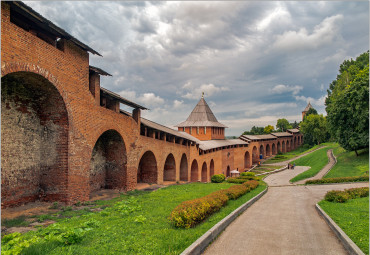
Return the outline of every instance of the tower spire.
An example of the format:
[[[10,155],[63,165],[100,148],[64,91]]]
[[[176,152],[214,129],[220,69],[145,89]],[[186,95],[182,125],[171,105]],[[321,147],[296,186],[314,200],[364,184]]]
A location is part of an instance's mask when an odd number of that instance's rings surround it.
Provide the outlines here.
[[[204,98],[204,92],[202,92],[202,98]]]

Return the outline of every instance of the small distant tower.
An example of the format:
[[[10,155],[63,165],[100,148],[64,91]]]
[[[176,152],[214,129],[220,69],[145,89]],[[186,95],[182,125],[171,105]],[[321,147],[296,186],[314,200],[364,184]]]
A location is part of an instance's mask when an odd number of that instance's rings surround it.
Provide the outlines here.
[[[303,120],[303,119],[306,114],[309,110],[311,108],[313,108],[311,104],[309,103],[311,102],[309,102],[305,109],[302,111],[302,122]]]
[[[225,130],[226,126],[218,121],[209,107],[204,98],[204,93],[202,93],[202,97],[189,116],[187,120],[177,125],[178,131],[182,131],[187,133],[203,141],[206,140],[216,140],[225,139]]]

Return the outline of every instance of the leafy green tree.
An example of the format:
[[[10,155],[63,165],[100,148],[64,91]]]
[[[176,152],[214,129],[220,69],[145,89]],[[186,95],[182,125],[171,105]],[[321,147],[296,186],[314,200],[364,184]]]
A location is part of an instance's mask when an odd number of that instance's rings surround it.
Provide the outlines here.
[[[245,135],[257,135],[264,134],[264,127],[259,127],[253,126],[250,131],[246,131],[242,134]]]
[[[305,118],[310,115],[313,114],[318,115],[318,113],[316,109],[312,108],[310,108],[307,112],[304,117]]]
[[[264,129],[264,133],[267,134],[269,134],[273,132],[274,131],[274,127],[271,125],[267,125]]]
[[[308,116],[301,122],[301,129],[300,129],[304,135],[304,140],[306,144],[314,145],[315,144],[319,144],[324,142],[328,140],[329,136],[329,134],[327,130],[327,125],[326,118],[322,115],[312,114]]]
[[[287,120],[283,118],[284,119],[279,119],[277,120],[277,124],[276,126],[278,130],[278,131],[283,132],[284,132],[288,129],[290,129],[293,127],[289,124],[288,120]]]
[[[296,120],[294,123],[290,123],[290,125],[293,126],[291,127],[296,129],[299,128],[299,122],[298,124]]]
[[[351,151],[355,151],[357,156],[357,150],[369,147],[369,51],[362,54],[355,60],[347,60],[342,63],[336,80],[331,83],[328,92],[328,96],[325,103],[326,107],[328,124],[328,128],[331,134],[344,149]]]

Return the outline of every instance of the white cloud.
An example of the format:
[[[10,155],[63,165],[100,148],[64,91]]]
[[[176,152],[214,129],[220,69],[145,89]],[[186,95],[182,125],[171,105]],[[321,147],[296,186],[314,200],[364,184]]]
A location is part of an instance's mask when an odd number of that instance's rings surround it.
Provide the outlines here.
[[[173,108],[176,109],[180,108],[181,107],[182,107],[184,102],[183,101],[175,100],[174,100],[173,104]]]
[[[182,88],[186,94],[182,96],[183,98],[190,99],[199,99],[204,91],[205,97],[209,97],[220,92],[224,91],[228,91],[230,89],[227,87],[218,87],[213,84],[203,84],[200,86],[196,86],[198,85],[191,83],[193,82],[187,82]]]
[[[336,39],[340,37],[339,25],[338,23],[343,19],[343,15],[339,14],[333,16],[325,18],[319,25],[315,26],[312,33],[309,33],[308,29],[304,27],[299,29],[298,31],[289,31],[285,32],[281,35],[278,35],[273,47],[277,49],[290,51],[294,50],[315,49],[321,46],[326,45],[330,45]]]
[[[276,94],[281,94],[289,92],[292,92],[294,96],[295,95],[297,94],[304,88],[301,86],[297,86],[299,85],[293,86],[286,85],[280,84],[275,86],[271,89],[270,88],[270,92]]]
[[[159,105],[164,103],[164,99],[158,96],[157,96],[153,93],[144,93],[144,94],[137,98],[137,100],[145,105],[152,106]]]
[[[291,18],[290,13],[282,6],[280,5],[268,13],[268,15],[257,23],[257,29],[262,31],[267,29],[271,24],[278,22],[282,23],[286,23],[291,21]]]
[[[143,104],[143,106],[151,107],[156,106],[163,104],[164,104],[165,100],[159,96],[158,96],[153,93],[145,93],[138,96],[137,95],[135,91],[125,90],[122,91],[118,93],[118,94],[125,98],[126,98],[134,102],[137,102]]]
[[[317,99],[311,97],[299,96],[295,96],[295,99],[298,101],[302,101],[307,102],[305,103],[312,102],[310,103],[319,107],[321,107],[325,106],[325,101],[327,97],[327,95],[324,95],[319,98]]]

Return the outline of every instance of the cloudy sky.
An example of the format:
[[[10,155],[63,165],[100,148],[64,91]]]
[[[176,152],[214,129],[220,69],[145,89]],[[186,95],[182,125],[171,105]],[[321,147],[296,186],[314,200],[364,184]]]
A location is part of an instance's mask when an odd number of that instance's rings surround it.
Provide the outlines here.
[[[90,64],[111,73],[114,77],[102,77],[101,82],[102,86],[149,108],[142,115],[146,118],[171,127],[185,120],[201,97],[201,93],[205,91],[205,98],[219,121],[227,125],[226,135],[238,135],[254,126],[276,125],[277,118],[286,118],[291,122],[301,120],[301,112],[309,102],[321,113],[325,114],[324,102],[330,82],[336,78],[340,64],[346,59],[354,58],[369,49],[369,2],[300,1],[300,2],[255,1],[241,2],[134,2],[101,1],[97,2],[47,1],[43,2],[25,2],[30,7],[103,55],[103,57],[90,55]]]

